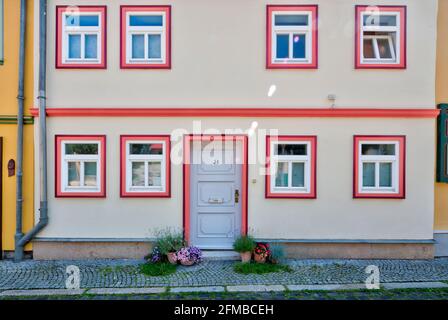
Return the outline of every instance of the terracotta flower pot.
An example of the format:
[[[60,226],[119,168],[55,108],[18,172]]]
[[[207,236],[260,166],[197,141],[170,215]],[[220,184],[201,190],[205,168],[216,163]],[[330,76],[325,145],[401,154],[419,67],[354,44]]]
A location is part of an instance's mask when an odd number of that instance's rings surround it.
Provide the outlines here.
[[[186,266],[190,266],[194,264],[194,261],[192,260],[182,260],[180,261],[182,265]]]
[[[249,263],[251,260],[252,253],[249,251],[245,252],[241,252],[240,254],[242,263]]]
[[[177,264],[177,256],[175,252],[171,252],[167,254],[168,261],[172,264]]]
[[[254,253],[254,260],[258,263],[265,263],[266,261],[266,256],[259,254]]]

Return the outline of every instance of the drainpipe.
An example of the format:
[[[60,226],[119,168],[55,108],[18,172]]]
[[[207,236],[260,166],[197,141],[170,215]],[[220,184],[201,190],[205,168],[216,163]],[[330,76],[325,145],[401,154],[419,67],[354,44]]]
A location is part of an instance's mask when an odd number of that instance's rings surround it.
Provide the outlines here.
[[[18,234],[16,234],[15,256],[15,261],[19,261],[23,260],[24,252],[24,246],[48,224],[47,190],[47,161],[46,128],[46,45],[47,27],[46,23],[47,17],[47,0],[40,0],[39,7],[39,94],[38,98],[39,110],[39,159],[40,163],[39,167],[40,179],[40,216],[39,221],[28,234],[22,235],[18,240]],[[22,224],[22,214],[17,219],[17,224]],[[25,27],[24,19],[20,21]],[[27,0],[21,0],[23,4]]]

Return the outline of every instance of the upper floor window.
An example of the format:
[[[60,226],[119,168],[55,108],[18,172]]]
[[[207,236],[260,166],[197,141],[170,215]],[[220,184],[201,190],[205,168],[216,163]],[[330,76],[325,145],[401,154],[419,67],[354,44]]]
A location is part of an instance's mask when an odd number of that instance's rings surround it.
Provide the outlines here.
[[[121,6],[121,68],[170,68],[171,59],[170,54],[170,20],[171,6]]]
[[[57,6],[57,55],[56,68],[106,68],[106,6]]]
[[[405,145],[405,137],[401,136],[355,136],[354,140],[355,148],[355,157],[354,198],[404,198],[404,177]]]
[[[317,5],[308,5],[304,6],[296,5],[267,5],[267,68],[317,68],[317,17],[318,9]]]
[[[268,171],[266,177],[266,197],[271,198],[316,198],[316,142],[317,138],[314,136],[267,136],[267,155]]]
[[[105,136],[62,136],[56,136],[56,197],[105,197],[105,144],[106,140]]]
[[[406,6],[356,6],[356,68],[406,68]]]
[[[170,197],[170,136],[121,136],[121,197]]]

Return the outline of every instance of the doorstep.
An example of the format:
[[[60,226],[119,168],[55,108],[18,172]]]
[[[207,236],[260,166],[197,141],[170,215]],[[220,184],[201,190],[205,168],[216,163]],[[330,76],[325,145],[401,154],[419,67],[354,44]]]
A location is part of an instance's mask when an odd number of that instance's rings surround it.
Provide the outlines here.
[[[231,250],[211,250],[203,249],[202,251],[204,260],[212,261],[221,260],[238,260],[240,259],[240,255],[236,252]]]

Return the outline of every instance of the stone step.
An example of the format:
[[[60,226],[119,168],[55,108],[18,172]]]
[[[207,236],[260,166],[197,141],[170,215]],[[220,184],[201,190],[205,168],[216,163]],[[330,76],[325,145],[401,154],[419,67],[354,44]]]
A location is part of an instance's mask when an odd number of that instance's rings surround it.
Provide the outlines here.
[[[240,255],[236,252],[231,250],[202,250],[204,260],[214,261],[219,260],[238,260],[240,259]]]

